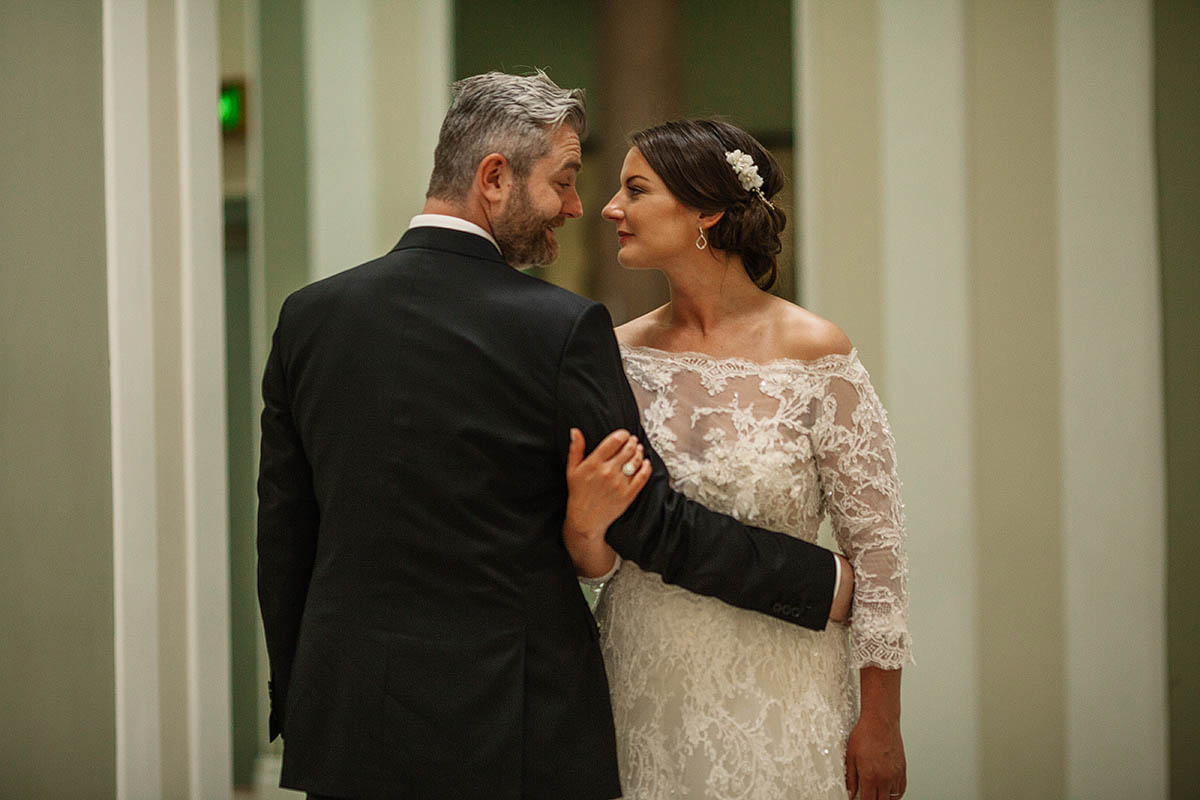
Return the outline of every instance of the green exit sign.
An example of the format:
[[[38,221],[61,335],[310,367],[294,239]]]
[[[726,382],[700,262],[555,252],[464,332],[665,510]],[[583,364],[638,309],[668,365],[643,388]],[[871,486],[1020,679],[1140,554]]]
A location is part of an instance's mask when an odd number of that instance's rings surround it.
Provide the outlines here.
[[[227,82],[222,84],[219,99],[219,116],[222,132],[225,136],[235,136],[243,133],[245,121],[245,90],[243,81]]]

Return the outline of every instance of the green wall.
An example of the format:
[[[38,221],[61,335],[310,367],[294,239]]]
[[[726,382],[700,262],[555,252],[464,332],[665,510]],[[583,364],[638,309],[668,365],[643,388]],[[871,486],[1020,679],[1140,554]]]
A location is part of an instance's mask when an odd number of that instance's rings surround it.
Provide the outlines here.
[[[683,106],[685,116],[720,115],[748,128],[769,143],[790,142],[792,125],[791,0],[745,0],[733,6],[701,0],[679,0],[679,39],[683,61]],[[495,69],[513,72],[541,66],[562,86],[584,86],[589,92],[591,109],[597,108],[596,92],[638,92],[638,75],[621,75],[616,86],[602,86],[598,63],[599,19],[605,5],[597,0],[570,4],[571,14],[556,0],[460,0],[455,3],[455,78]],[[602,135],[605,120],[590,119],[593,134]]]
[[[596,29],[600,4],[594,0],[569,4],[570,13],[564,13],[565,5],[554,0],[457,0],[454,4],[454,57],[453,74],[456,79],[493,70],[520,73],[536,68],[543,68],[562,87],[585,87],[591,92],[598,86]]]
[[[0,281],[0,523],[4,544],[0,577],[0,798],[114,797],[115,793],[115,731],[112,492],[106,289],[105,209],[103,163],[101,2],[30,3],[25,0],[0,0],[0,193],[0,241],[5,249]]]
[[[1197,535],[1200,516],[1200,345],[1200,180],[1200,3],[1161,0],[1154,3],[1156,140],[1164,355],[1165,446],[1167,462],[1167,603],[1170,776],[1173,797],[1194,796],[1195,773],[1200,769],[1200,694],[1196,681],[1200,668],[1200,542]]]
[[[680,39],[684,64],[683,78],[684,114],[691,116],[722,116],[750,130],[767,145],[790,144],[793,125],[791,0],[742,0],[735,4],[718,3],[690,0],[681,3],[682,18]]]

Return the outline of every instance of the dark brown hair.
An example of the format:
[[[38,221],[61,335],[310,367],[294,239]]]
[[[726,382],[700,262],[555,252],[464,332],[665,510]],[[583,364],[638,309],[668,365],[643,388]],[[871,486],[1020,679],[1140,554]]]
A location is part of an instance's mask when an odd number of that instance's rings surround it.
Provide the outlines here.
[[[752,157],[763,183],[760,189],[767,200],[780,192],[784,182],[782,170],[766,149],[748,133],[729,123],[713,119],[674,120],[632,134],[631,141],[671,192],[682,204],[705,213],[724,211],[723,217],[705,233],[711,247],[741,256],[746,273],[761,288],[770,290],[777,278],[776,256],[782,249],[780,235],[786,224],[786,214],[778,207],[772,208],[756,192],[743,188],[737,175],[726,159],[726,152],[738,150]]]

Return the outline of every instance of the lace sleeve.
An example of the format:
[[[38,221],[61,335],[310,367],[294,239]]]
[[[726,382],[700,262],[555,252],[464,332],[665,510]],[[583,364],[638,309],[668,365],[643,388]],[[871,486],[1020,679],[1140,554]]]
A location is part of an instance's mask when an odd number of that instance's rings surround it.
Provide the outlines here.
[[[874,666],[895,670],[912,661],[907,621],[907,564],[903,512],[892,436],[885,412],[862,365],[855,359],[831,376],[817,406],[813,430],[823,502],[830,515],[835,537],[855,571],[855,591],[851,623],[852,657],[855,667]]]

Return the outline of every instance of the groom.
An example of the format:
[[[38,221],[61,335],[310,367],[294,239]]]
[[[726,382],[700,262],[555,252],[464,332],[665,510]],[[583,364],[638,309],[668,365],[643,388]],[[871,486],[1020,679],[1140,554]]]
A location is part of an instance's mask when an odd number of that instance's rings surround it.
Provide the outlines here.
[[[654,468],[648,485],[606,536],[617,553],[683,587],[814,629],[824,627],[837,588],[837,617],[847,613],[850,576],[827,550],[710,512],[671,491],[663,464],[646,442],[605,308],[513,269],[554,260],[557,228],[583,211],[575,188],[585,116],[582,92],[561,90],[542,73],[523,77],[492,73],[462,80],[441,129],[425,210],[389,254],[293,293],[283,305],[263,381],[262,445],[259,484],[259,593],[271,668],[270,738],[285,737],[282,785],[328,798],[614,798],[620,794],[606,678],[593,623],[561,535],[567,491],[564,476],[570,427],[578,427],[592,445],[620,427],[636,434]]]

